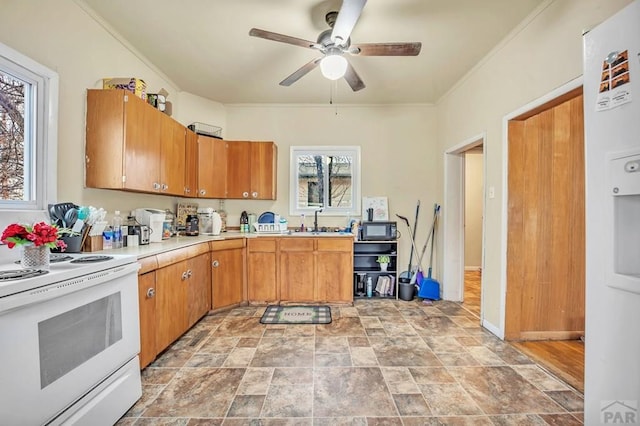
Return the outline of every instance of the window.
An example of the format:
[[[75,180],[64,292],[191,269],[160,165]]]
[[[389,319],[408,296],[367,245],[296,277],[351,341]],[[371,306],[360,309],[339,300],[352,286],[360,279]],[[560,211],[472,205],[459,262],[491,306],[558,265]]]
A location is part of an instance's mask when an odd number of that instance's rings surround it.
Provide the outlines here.
[[[0,170],[0,211],[46,210],[46,204],[55,200],[56,176],[58,78],[56,73],[0,43],[0,162],[3,166]]]
[[[360,210],[360,147],[313,147],[293,146],[291,150],[290,209],[290,215],[297,215],[305,213],[311,213],[322,207],[323,214],[339,216],[358,215]]]

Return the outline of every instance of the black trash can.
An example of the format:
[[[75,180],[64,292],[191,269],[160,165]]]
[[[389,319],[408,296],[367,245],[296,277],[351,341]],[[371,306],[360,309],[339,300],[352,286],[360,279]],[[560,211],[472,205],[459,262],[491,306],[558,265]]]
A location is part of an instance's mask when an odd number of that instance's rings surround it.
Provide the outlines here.
[[[407,301],[412,301],[415,296],[416,288],[414,284],[411,284],[409,279],[400,279],[399,287],[398,288],[399,292],[398,295],[399,299]]]

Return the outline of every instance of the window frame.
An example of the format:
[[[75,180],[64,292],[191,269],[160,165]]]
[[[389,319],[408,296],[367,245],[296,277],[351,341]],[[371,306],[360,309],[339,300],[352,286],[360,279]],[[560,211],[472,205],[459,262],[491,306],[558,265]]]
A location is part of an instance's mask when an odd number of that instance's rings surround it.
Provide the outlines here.
[[[57,73],[6,45],[0,43],[0,69],[4,72],[13,75],[22,80],[33,85],[30,91],[31,105],[30,111],[33,116],[28,119],[28,125],[25,111],[25,134],[31,133],[30,141],[25,140],[30,146],[25,146],[25,152],[31,149],[30,164],[26,164],[27,159],[25,155],[25,170],[33,170],[29,184],[34,195],[28,200],[0,200],[0,224],[5,217],[17,215],[27,216],[31,213],[46,213],[48,204],[55,202],[57,195],[57,148],[59,77]]]
[[[299,177],[298,178],[297,156],[304,155],[341,156],[351,156],[355,159],[352,164],[352,181],[351,188],[353,204],[350,208],[327,207],[323,200],[322,212],[318,214],[325,216],[359,216],[361,208],[361,150],[360,146],[290,146],[290,152],[289,207],[289,216],[310,215],[319,209],[317,207],[299,208],[297,204]],[[327,181],[330,177],[326,175]]]

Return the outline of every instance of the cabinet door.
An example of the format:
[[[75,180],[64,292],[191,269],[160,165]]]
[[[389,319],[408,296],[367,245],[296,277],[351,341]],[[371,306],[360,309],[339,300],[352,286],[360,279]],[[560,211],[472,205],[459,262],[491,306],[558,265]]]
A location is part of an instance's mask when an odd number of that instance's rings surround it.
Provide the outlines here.
[[[198,135],[198,197],[203,198],[226,198],[227,190],[227,155],[226,144],[223,140],[206,136]]]
[[[226,141],[227,153],[227,198],[236,199],[246,199],[251,198],[251,169],[250,156],[252,143],[244,141]]]
[[[316,270],[316,266],[314,250],[314,238],[297,238],[285,239],[280,239],[280,300],[285,301],[314,301]]]
[[[150,364],[155,358],[157,354],[156,349],[156,303],[155,292],[156,282],[155,271],[138,276],[140,332],[140,365],[141,369]]]
[[[118,90],[87,90],[86,130],[85,163],[86,186],[92,188],[123,189],[124,139],[124,91]]]
[[[208,313],[211,308],[211,287],[210,254],[206,253],[187,260],[187,284],[188,288],[187,303],[187,315],[188,317],[187,328],[195,324],[200,318]]]
[[[317,267],[316,300],[320,301],[335,302],[351,302],[353,298],[352,271],[353,271],[353,244],[351,240],[342,238],[337,239],[327,238],[317,238]]]
[[[187,264],[186,260],[172,265],[161,268],[156,271],[156,352],[159,353],[167,347],[181,335],[187,328],[188,321],[187,312],[187,276],[186,278]]]
[[[261,237],[247,240],[247,275],[248,297],[249,301],[260,302],[267,302],[276,301],[278,297],[277,291],[276,258],[276,240],[272,238],[265,238]]]
[[[175,195],[184,195],[185,163],[185,127],[165,114],[159,114],[161,124],[160,143],[160,182],[161,186],[160,191],[163,193]]]
[[[198,135],[195,133],[187,129],[185,132],[185,175],[184,196],[196,198],[197,194],[198,168]]]
[[[160,112],[132,94],[125,94],[124,133],[125,137],[123,174],[124,178],[123,188],[130,190],[152,192],[160,191],[160,157],[161,153],[160,142]],[[107,156],[100,161],[109,161],[111,157]],[[121,148],[112,147],[113,151]]]
[[[212,252],[212,304],[213,308],[218,308],[235,305],[241,303],[243,298],[243,248],[237,248]]]
[[[277,146],[272,142],[250,142],[250,174],[251,178],[250,191],[250,198],[255,199],[265,199],[276,200],[277,176]]]

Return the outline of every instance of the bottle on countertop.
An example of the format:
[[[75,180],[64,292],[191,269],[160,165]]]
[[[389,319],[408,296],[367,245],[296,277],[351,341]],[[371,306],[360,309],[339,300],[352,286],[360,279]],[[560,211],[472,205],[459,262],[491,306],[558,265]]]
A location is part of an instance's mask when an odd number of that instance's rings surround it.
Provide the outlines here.
[[[113,218],[112,225],[112,248],[116,249],[117,248],[123,248],[122,225],[122,216],[120,215],[120,211],[116,210]]]
[[[219,203],[219,207],[217,210],[220,216],[221,220],[221,228],[220,232],[226,232],[227,214],[225,209],[224,208],[224,200],[220,200]]]
[[[243,233],[248,232],[248,215],[246,211],[244,211],[241,213],[240,220],[240,232]]]

